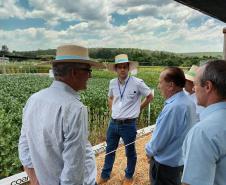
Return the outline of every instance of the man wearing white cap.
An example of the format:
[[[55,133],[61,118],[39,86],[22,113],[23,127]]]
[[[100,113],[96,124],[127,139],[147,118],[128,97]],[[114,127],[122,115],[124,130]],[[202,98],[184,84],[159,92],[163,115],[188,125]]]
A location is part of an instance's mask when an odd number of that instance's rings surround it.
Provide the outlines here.
[[[19,157],[30,179],[31,184],[40,185],[95,185],[96,169],[94,154],[92,150],[91,145],[88,140],[88,120],[87,109],[80,100],[80,96],[78,91],[86,89],[87,79],[91,77],[91,67],[103,67],[100,63],[90,60],[88,54],[88,49],[77,45],[64,45],[57,48],[56,58],[52,63],[55,80],[53,82],[51,86],[32,95],[27,102],[23,111],[23,121],[19,143]]]
[[[184,90],[186,94],[190,97],[193,102],[194,100],[195,105],[196,105],[197,121],[198,123],[199,119],[199,115],[204,108],[204,107],[201,106],[197,104],[197,100],[196,95],[194,89],[194,84],[193,84],[195,76],[196,76],[197,72],[197,71],[199,67],[195,65],[192,65],[192,66],[189,71],[188,70],[185,74],[186,81]]]
[[[109,123],[109,127],[107,133],[107,144],[105,161],[104,166],[102,170],[101,177],[98,182],[98,184],[102,184],[108,181],[111,173],[115,158],[115,150],[117,149],[120,138],[122,138],[126,147],[125,147],[127,159],[127,166],[125,170],[125,177],[123,185],[129,185],[134,183],[133,178],[134,173],[137,159],[135,147],[136,131],[136,120],[138,117],[140,112],[153,98],[150,88],[145,84],[143,80],[128,75],[130,70],[131,71],[137,67],[137,63],[128,60],[128,56],[125,54],[120,54],[115,57],[115,63],[108,65],[108,70],[116,72],[118,77],[110,81],[109,90],[108,96],[109,106],[112,112],[112,117]],[[142,103],[141,100],[142,96],[146,97],[145,98]]]

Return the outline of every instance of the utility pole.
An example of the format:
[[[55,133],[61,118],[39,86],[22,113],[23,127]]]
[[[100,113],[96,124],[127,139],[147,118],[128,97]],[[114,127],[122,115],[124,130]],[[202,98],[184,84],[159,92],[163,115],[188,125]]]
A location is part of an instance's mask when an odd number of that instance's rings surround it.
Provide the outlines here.
[[[226,60],[226,27],[224,28],[223,29],[224,39],[223,52],[223,59]]]

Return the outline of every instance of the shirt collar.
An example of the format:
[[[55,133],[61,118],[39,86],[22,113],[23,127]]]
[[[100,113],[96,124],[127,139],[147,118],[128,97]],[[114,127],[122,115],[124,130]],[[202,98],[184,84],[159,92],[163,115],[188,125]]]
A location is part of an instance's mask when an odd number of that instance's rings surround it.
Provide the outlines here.
[[[120,83],[119,78],[118,79],[120,85],[125,85],[125,84],[129,78],[130,77],[129,74],[125,80],[124,79],[124,84]]]
[[[183,90],[185,94],[186,95],[190,95],[190,96],[195,94],[195,92],[189,93],[191,92],[186,91],[184,87]]]
[[[226,109],[226,102],[217,102],[219,103],[215,103],[210,105],[203,110],[200,114],[200,120],[203,120],[204,119],[213,112],[214,112],[220,109]]]
[[[54,80],[52,84],[51,85],[52,88],[56,88],[63,89],[66,91],[71,93],[74,94],[76,99],[80,100],[81,98],[80,97],[80,93],[77,91],[76,91],[71,87],[67,84],[61,81]]]
[[[185,95],[186,94],[182,91],[180,91],[178,92],[166,100],[165,101],[165,105],[171,103],[178,97]]]

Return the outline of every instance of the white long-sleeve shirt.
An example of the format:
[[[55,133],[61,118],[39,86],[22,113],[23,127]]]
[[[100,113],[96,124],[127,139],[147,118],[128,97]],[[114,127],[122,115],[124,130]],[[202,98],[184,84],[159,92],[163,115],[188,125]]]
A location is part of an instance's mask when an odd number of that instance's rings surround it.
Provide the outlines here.
[[[88,140],[88,121],[87,108],[81,103],[79,94],[66,84],[55,80],[50,87],[36,93],[29,98],[23,112],[23,121],[19,143],[19,157],[23,165],[30,168],[34,168],[40,185],[91,185],[95,185],[96,171],[94,153]]]

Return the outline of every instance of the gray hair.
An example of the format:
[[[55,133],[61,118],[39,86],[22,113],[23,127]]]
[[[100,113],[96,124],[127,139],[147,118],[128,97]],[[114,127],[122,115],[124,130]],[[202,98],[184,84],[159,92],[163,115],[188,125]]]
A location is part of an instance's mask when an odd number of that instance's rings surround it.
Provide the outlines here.
[[[203,68],[203,72],[200,78],[201,87],[202,86],[204,86],[206,81],[211,81],[213,85],[217,91],[218,94],[221,98],[226,99],[226,60],[211,60],[213,61],[209,61],[202,66],[201,67]]]
[[[58,77],[63,77],[70,73],[73,69],[80,68],[82,66],[87,65],[89,64],[76,63],[70,62],[72,63],[53,63],[52,66],[53,73],[55,78]]]

